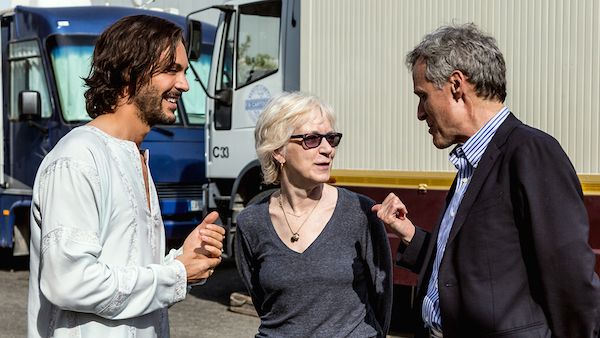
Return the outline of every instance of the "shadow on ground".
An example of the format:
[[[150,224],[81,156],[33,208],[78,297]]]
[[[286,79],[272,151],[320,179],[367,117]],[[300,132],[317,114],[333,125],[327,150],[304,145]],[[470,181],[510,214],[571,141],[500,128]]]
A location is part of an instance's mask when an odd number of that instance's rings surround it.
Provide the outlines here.
[[[230,258],[228,259],[224,259],[220,265],[216,268],[214,273],[207,281],[203,287],[196,287],[192,289],[190,293],[191,295],[205,300],[217,302],[228,307],[229,305],[230,294],[234,292],[240,292],[247,293],[244,285],[237,271],[234,259]]]

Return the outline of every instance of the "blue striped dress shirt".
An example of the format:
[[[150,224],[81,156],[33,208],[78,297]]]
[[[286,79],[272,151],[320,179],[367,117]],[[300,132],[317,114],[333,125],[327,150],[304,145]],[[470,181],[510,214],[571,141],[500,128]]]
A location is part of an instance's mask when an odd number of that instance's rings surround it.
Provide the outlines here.
[[[458,209],[472,177],[473,173],[489,143],[499,127],[509,115],[508,107],[504,107],[478,131],[463,144],[458,146],[450,153],[449,158],[450,162],[458,169],[456,189],[442,219],[437,240],[437,248],[431,276],[429,282],[426,296],[425,296],[422,309],[422,316],[426,327],[436,328],[441,331],[442,325],[439,302],[438,277],[440,264],[443,257],[448,238]]]

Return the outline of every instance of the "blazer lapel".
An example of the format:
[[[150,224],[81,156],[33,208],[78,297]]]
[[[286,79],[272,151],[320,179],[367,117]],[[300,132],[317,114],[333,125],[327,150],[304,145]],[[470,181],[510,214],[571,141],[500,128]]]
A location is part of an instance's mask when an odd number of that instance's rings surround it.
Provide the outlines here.
[[[489,175],[498,156],[502,152],[502,148],[511,132],[519,125],[522,124],[511,112],[506,119],[498,129],[488,145],[473,174],[472,178],[460,204],[448,240],[447,245],[453,241],[465,221],[468,214],[477,198],[482,187]]]

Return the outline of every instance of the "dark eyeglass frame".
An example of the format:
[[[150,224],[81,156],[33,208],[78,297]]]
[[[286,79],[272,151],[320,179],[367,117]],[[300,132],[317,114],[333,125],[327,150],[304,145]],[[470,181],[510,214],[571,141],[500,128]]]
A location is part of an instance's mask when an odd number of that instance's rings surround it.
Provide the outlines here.
[[[342,133],[336,132],[331,132],[324,134],[315,133],[299,134],[291,135],[289,140],[302,138],[301,142],[304,149],[312,149],[318,147],[321,143],[324,137],[328,143],[333,147],[337,147],[339,144],[343,135]]]

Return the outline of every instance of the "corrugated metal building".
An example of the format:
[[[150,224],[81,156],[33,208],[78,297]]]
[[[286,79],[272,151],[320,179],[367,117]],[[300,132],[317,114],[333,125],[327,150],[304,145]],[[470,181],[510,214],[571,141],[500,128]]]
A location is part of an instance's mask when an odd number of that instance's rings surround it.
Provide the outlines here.
[[[438,150],[433,146],[425,123],[416,119],[417,98],[413,93],[411,73],[404,64],[405,56],[427,33],[444,24],[473,22],[496,38],[507,62],[508,94],[506,104],[521,120],[556,137],[571,158],[585,186],[600,186],[600,157],[598,153],[600,121],[600,2],[593,0],[570,1],[564,0],[459,0],[453,1],[431,0],[414,1],[380,0],[303,0],[301,4],[302,19],[301,90],[318,94],[333,105],[338,114],[338,129],[344,133],[344,141],[336,158],[337,176],[371,177],[370,186],[380,177],[405,177],[398,183],[408,183],[410,177],[436,177],[435,172],[454,172],[447,159],[449,150]],[[445,183],[451,176],[441,174]],[[587,193],[599,193],[597,187]]]

